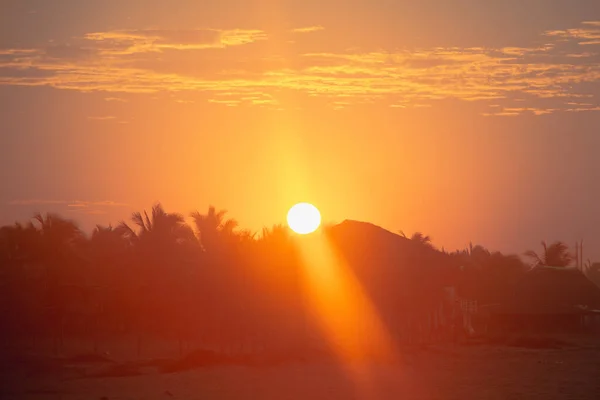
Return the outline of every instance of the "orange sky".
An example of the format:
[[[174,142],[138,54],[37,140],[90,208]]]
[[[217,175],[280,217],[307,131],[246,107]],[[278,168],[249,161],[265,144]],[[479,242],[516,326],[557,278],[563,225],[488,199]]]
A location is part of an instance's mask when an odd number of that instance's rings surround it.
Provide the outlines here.
[[[573,241],[584,237],[592,255],[600,240],[597,200],[600,190],[598,149],[600,57],[600,4],[595,1],[568,2],[550,1],[453,1],[330,1],[138,1],[96,2],[3,1],[0,11],[0,179],[0,223],[28,218],[33,211],[58,211],[81,221],[84,227],[126,219],[130,213],[161,201],[167,209],[184,213],[213,204],[226,209],[245,227],[254,229],[284,221],[287,208],[297,201],[311,201],[321,209],[325,221],[366,220],[393,230],[424,231],[448,249],[462,248],[471,240],[494,249],[518,252],[537,245],[541,239]]]

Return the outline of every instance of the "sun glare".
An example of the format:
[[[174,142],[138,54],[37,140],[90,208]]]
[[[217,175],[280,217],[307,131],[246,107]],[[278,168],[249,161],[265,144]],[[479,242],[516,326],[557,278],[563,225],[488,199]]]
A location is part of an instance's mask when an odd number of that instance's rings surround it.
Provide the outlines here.
[[[308,234],[317,230],[321,222],[321,216],[319,210],[313,205],[309,203],[299,203],[290,208],[287,215],[287,221],[290,229],[299,234]]]

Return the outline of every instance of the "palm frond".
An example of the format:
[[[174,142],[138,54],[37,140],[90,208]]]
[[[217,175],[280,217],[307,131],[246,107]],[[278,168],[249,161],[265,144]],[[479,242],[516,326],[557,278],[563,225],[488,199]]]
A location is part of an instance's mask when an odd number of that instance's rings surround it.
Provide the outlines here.
[[[146,226],[143,218],[140,212],[133,212],[131,218],[132,222],[139,227],[141,231],[145,231],[146,230]]]
[[[146,231],[150,231],[152,228],[152,221],[154,221],[156,220],[153,215],[153,218],[151,221],[146,210],[144,210],[144,214],[145,228]],[[153,210],[153,214],[154,214],[154,208]]]

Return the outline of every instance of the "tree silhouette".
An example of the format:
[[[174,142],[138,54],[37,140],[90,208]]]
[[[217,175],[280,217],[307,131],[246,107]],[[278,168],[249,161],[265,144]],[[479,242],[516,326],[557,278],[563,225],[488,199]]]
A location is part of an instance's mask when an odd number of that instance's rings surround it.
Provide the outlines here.
[[[4,226],[0,228],[0,260],[3,266],[17,266],[27,262],[31,262],[36,256],[39,249],[39,233],[31,222],[25,225],[16,222],[14,225]]]
[[[275,224],[271,228],[263,227],[259,240],[263,242],[280,244],[281,243],[286,243],[290,238],[290,232],[288,227],[282,224]]]
[[[46,316],[52,323],[51,329],[54,334],[55,352],[59,352],[63,347],[64,322],[70,310],[77,304],[75,298],[80,290],[72,285],[83,272],[79,264],[84,263],[82,246],[85,242],[85,237],[75,222],[63,218],[56,214],[48,213],[44,216],[40,213],[36,213],[33,218],[33,224],[38,236],[38,261],[45,266],[44,278],[46,286],[45,301],[45,308]]]
[[[415,232],[411,237],[410,239],[416,243],[425,247],[431,248],[433,249],[434,247],[432,243],[431,237],[420,232]]]
[[[120,226],[133,247],[135,275],[137,279],[136,302],[134,306],[138,329],[138,353],[141,352],[141,332],[145,329],[157,329],[160,324],[173,324],[173,320],[181,311],[181,303],[188,291],[182,288],[189,276],[189,259],[193,245],[196,241],[193,231],[185,222],[184,218],[180,213],[167,213],[159,202],[152,207],[150,216],[147,211],[133,213],[131,219],[137,230],[123,221]]]
[[[40,261],[45,265],[47,276],[52,286],[61,283],[64,279],[68,278],[69,270],[81,255],[79,246],[83,244],[85,239],[82,232],[75,223],[56,214],[50,213],[43,215],[37,212],[33,218],[33,226],[36,230],[38,237],[37,243],[39,247],[38,252]]]
[[[89,247],[90,255],[95,261],[107,264],[111,264],[116,262],[123,257],[130,247],[128,235],[129,230],[122,225],[115,227],[111,225],[106,227],[98,225],[93,229],[89,242]],[[106,267],[109,265],[103,265]]]
[[[525,256],[533,260],[533,267],[542,266],[565,267],[569,266],[573,260],[573,255],[569,254],[568,247],[565,243],[559,241],[555,242],[548,246],[545,241],[542,241],[543,252],[539,254],[532,250],[529,250],[524,253]]]
[[[184,217],[180,214],[176,213],[167,213],[159,202],[151,208],[151,218],[146,211],[140,212],[134,212],[131,217],[132,222],[139,228],[137,232],[124,222],[121,223],[121,228],[125,230],[132,241],[135,242],[139,240],[151,240],[157,242],[181,243],[183,241],[190,239],[193,233],[185,223]]]
[[[213,205],[210,205],[207,214],[203,214],[198,211],[194,211],[190,215],[192,218],[201,244],[204,250],[208,252],[215,252],[228,241],[232,239],[235,235],[235,230],[238,226],[238,222],[234,219],[226,218],[227,210],[217,210]]]
[[[586,265],[585,273],[588,278],[598,286],[600,287],[600,263],[596,262],[597,263],[592,263],[589,259]]]
[[[112,335],[137,333],[138,356],[141,352],[142,338],[179,340],[180,353],[193,340],[207,348],[236,348],[257,340],[265,346],[274,340],[293,338],[306,325],[303,300],[305,259],[300,242],[285,224],[275,225],[255,234],[248,230],[239,230],[235,220],[228,218],[226,211],[210,206],[205,214],[194,212],[189,226],[181,214],[168,212],[158,202],[151,210],[132,213],[131,219],[116,226],[96,226],[89,237],[84,236],[75,223],[54,214],[36,214],[30,223],[0,227],[0,322],[2,338],[18,339],[24,335],[52,337],[93,337],[95,350],[108,343]],[[388,290],[399,291],[399,281],[408,282],[415,292],[400,290],[407,301],[415,301],[417,293],[435,302],[438,288],[444,285],[455,286],[461,297],[477,300],[484,304],[499,304],[509,296],[527,269],[519,257],[490,251],[482,246],[472,244],[466,249],[449,253],[440,252],[433,248],[430,237],[419,232],[412,235],[410,241],[386,234],[362,247],[364,231],[354,232],[341,224],[323,229],[329,243],[336,248],[367,286],[377,281],[378,264],[393,271],[402,271],[400,281],[389,280]],[[549,246],[543,245],[543,253],[527,252],[537,265],[567,266],[572,259],[565,245],[558,242]],[[586,272],[591,280],[600,281],[600,268],[588,262]],[[372,291],[377,308],[387,303],[388,294],[377,291]],[[396,318],[406,312],[390,304],[390,308],[378,310]],[[371,245],[379,251],[389,251],[391,256],[372,254]]]
[[[25,332],[41,329],[40,321],[42,309],[47,305],[47,289],[46,280],[33,281],[32,275],[38,272],[36,263],[40,262],[40,238],[37,230],[32,223],[25,224],[17,223],[13,225],[0,227],[0,314],[2,330],[0,332],[8,337],[18,337]]]

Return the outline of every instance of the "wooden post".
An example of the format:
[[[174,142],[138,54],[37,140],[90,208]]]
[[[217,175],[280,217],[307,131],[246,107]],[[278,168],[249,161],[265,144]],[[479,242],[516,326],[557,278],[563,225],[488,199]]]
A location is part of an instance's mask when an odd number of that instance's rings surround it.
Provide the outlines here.
[[[94,317],[93,336],[93,353],[96,354],[98,353],[98,333],[99,325],[98,321],[99,317],[97,315]]]
[[[137,356],[138,360],[141,359],[142,341],[142,334],[140,330],[138,330],[137,335]]]

